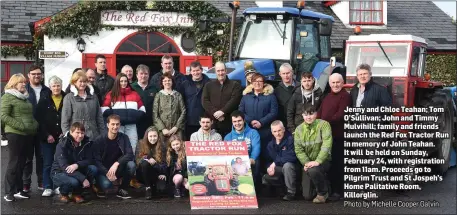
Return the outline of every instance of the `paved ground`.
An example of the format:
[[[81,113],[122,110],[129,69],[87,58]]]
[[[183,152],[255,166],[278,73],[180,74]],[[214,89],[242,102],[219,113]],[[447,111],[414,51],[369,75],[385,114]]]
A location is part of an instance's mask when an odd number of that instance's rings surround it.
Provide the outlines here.
[[[36,188],[36,177],[34,177],[32,192],[32,198],[28,200],[19,200],[16,202],[7,202],[2,197],[1,210],[1,214],[115,214],[363,214],[373,214],[377,213],[392,214],[398,214],[402,213],[413,214],[456,214],[456,168],[451,168],[444,181],[439,183],[430,183],[424,186],[422,191],[417,191],[400,194],[390,193],[386,194],[386,200],[395,200],[412,201],[429,200],[439,202],[440,207],[432,208],[422,208],[418,207],[410,209],[406,208],[365,208],[343,207],[343,201],[321,205],[316,205],[302,200],[298,201],[286,202],[276,199],[259,197],[259,209],[243,210],[190,210],[189,199],[170,200],[172,199],[157,199],[149,201],[144,200],[142,191],[134,192],[134,199],[128,200],[120,200],[113,196],[106,199],[95,199],[82,205],[77,205],[73,203],[64,205],[58,201],[57,197],[51,198],[41,197],[41,193]],[[7,161],[7,147],[1,147],[1,172],[2,188]]]

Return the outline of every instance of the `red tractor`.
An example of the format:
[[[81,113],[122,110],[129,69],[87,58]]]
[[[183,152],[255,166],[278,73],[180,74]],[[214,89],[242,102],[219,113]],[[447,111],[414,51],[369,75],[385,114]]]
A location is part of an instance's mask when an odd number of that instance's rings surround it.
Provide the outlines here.
[[[429,107],[444,108],[444,113],[431,113],[431,115],[437,115],[441,119],[438,123],[439,131],[449,134],[448,138],[434,139],[434,147],[428,149],[428,155],[444,159],[444,164],[437,165],[433,171],[443,175],[448,171],[453,140],[455,142],[455,119],[452,95],[450,91],[444,88],[443,84],[435,81],[431,81],[431,75],[425,72],[425,68],[427,44],[425,39],[416,36],[410,35],[370,34],[372,35],[358,35],[350,36],[345,43],[345,62],[347,74],[346,73],[347,84],[344,86],[350,88],[357,82],[356,73],[356,67],[362,63],[368,63],[372,68],[372,78],[376,83],[387,86],[393,100],[394,107]],[[415,130],[412,132],[427,132],[427,130]],[[395,115],[407,115],[407,113],[399,113]]]
[[[207,171],[205,172],[204,181],[208,190],[208,194],[211,195],[215,195],[228,193],[231,189],[231,183],[234,178],[233,172],[230,165],[224,164],[213,164],[207,166]]]

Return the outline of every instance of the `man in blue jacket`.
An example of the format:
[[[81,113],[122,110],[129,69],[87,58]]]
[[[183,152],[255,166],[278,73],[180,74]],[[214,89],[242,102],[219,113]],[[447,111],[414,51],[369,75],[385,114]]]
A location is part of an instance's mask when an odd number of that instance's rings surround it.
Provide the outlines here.
[[[263,184],[270,185],[283,179],[287,188],[287,193],[282,199],[288,201],[295,199],[296,189],[296,170],[297,158],[295,153],[293,136],[288,132],[286,130],[284,124],[279,120],[275,120],[271,125],[271,131],[274,137],[267,145],[267,151],[270,157],[273,161],[267,169],[267,173],[263,177]]]
[[[202,104],[202,94],[204,85],[211,80],[203,73],[202,65],[197,61],[195,61],[190,63],[190,75],[186,75],[181,87],[181,92],[185,102],[186,110],[186,115],[187,119],[185,131],[185,140],[190,140],[191,135],[196,132],[200,129],[200,125],[199,118],[204,112]]]
[[[94,181],[97,173],[97,169],[93,164],[93,154],[91,149],[92,143],[86,135],[85,137],[85,129],[83,123],[76,122],[71,125],[70,130],[60,141],[56,147],[55,157],[52,168],[51,174],[53,182],[56,187],[60,187],[60,200],[65,203],[70,202],[69,193],[72,192],[72,199],[77,203],[81,203],[85,201],[80,194],[83,188],[89,188]]]
[[[136,170],[136,165],[134,161],[134,155],[128,136],[120,132],[119,133],[120,123],[120,116],[113,114],[108,117],[107,120],[108,133],[100,136],[95,140],[94,155],[95,153],[95,162],[99,172],[96,178],[97,184],[101,189],[94,186],[93,188],[98,197],[105,197],[105,191],[113,186],[113,182],[119,178],[122,178],[122,182],[117,193],[117,197],[124,199],[129,199],[131,198],[126,189],[127,189]]]
[[[231,116],[233,127],[231,132],[225,136],[224,141],[245,141],[247,145],[249,157],[254,179],[255,182],[261,179],[259,174],[260,172],[260,164],[259,160],[260,150],[260,138],[259,134],[256,130],[249,127],[245,121],[245,117],[243,113],[237,110],[231,113]]]

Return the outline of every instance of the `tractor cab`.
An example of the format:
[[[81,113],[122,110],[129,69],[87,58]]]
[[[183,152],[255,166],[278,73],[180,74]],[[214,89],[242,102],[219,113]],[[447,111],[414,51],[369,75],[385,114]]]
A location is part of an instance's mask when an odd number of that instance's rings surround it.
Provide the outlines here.
[[[395,106],[414,106],[415,87],[420,87],[426,84],[428,89],[428,79],[424,78],[426,52],[427,44],[425,39],[410,35],[370,34],[370,35],[350,36],[346,42],[345,53],[345,63],[347,71],[347,82],[346,87],[351,87],[357,82],[356,73],[357,66],[363,63],[370,65],[372,70],[372,78],[377,83],[386,86],[391,94]],[[430,82],[434,87],[437,83]]]
[[[226,63],[228,77],[233,80],[239,80],[244,87],[246,84],[244,69],[244,64],[246,60],[252,61],[255,68],[270,81],[279,81],[279,67],[284,63],[289,63],[293,66],[296,73],[296,79],[299,79],[302,72],[312,72],[317,80],[328,66],[329,67],[331,56],[331,50],[330,39],[334,18],[324,14],[298,8],[286,7],[257,7],[244,9],[241,30],[238,35],[238,40],[234,46],[234,52],[232,61]],[[215,78],[215,73],[214,69],[210,69],[206,74],[211,78]],[[327,84],[328,75],[322,78],[322,83]],[[328,73],[332,74],[329,69]]]

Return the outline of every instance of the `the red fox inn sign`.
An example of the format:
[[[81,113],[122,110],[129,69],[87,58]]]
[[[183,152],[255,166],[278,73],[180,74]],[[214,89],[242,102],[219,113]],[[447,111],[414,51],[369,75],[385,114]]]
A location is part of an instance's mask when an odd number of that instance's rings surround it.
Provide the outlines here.
[[[173,26],[188,27],[192,27],[195,21],[189,17],[188,14],[183,13],[171,12],[145,11],[121,11],[111,10],[109,11],[101,11],[101,24],[105,25],[122,26]]]

